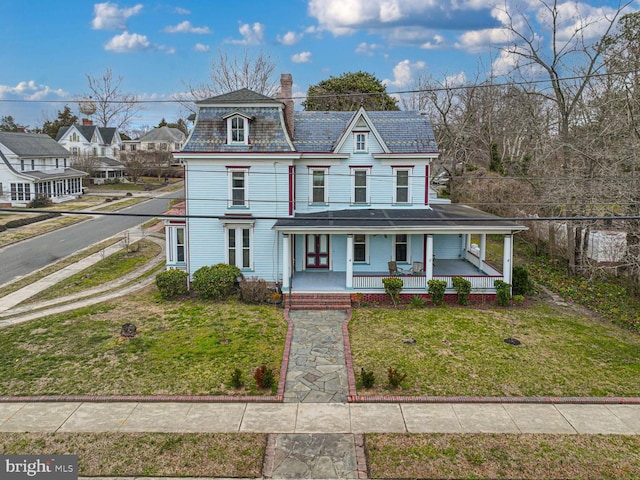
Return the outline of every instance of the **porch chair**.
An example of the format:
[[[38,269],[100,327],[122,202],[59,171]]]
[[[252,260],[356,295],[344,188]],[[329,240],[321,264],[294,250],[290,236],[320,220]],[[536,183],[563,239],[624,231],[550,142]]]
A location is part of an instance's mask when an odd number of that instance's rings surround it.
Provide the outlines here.
[[[395,261],[389,261],[388,264],[389,275],[397,275],[400,273],[397,266],[397,262]]]
[[[412,265],[412,269],[411,271],[413,275],[420,275],[424,270],[423,262],[414,261]]]

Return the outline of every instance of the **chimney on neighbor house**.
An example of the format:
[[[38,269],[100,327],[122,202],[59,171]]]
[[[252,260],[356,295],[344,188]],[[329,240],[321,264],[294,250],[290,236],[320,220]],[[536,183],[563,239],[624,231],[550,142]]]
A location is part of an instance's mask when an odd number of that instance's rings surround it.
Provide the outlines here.
[[[85,118],[83,118],[82,121],[82,126],[92,126],[93,124],[92,120]]]
[[[284,105],[285,105],[284,112],[285,123],[290,137],[293,139],[294,133],[294,101],[292,97],[292,75],[287,73],[281,74],[280,85],[280,90],[278,93],[277,98],[283,101]]]

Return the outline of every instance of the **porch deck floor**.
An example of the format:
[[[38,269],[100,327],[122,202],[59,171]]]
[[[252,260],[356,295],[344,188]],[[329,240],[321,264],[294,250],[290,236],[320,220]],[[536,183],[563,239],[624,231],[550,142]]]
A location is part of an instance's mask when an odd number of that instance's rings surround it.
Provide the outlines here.
[[[292,289],[298,292],[331,291],[345,291],[346,279],[346,272],[320,271],[299,271],[294,274],[292,281]],[[480,271],[477,267],[464,260],[454,260],[436,260],[434,267],[434,276],[465,275],[469,276],[473,275],[488,276],[488,274]],[[367,272],[367,274],[374,275],[388,275],[388,272]],[[355,272],[356,275],[362,272]]]

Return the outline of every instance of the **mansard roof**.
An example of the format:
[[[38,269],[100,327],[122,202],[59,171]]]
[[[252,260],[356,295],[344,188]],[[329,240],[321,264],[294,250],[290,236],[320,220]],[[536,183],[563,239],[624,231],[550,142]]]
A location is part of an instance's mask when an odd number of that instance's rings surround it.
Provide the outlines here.
[[[13,132],[0,132],[0,143],[12,152],[19,157],[33,158],[36,157],[70,157],[70,152],[46,134],[40,134]]]

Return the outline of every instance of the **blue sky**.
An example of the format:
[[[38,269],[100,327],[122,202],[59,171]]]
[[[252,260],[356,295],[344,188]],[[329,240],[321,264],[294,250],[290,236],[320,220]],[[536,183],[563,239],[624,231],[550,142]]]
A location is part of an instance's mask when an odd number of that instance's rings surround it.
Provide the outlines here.
[[[88,92],[86,74],[100,76],[109,67],[115,76],[123,76],[122,89],[144,100],[170,100],[189,85],[207,82],[211,61],[221,49],[233,56],[247,51],[251,55],[261,51],[271,56],[279,72],[293,74],[295,93],[303,95],[309,86],[329,77],[359,70],[370,72],[386,82],[389,93],[410,89],[419,74],[430,74],[437,78],[456,77],[462,81],[486,75],[489,70],[500,73],[510,65],[510,60],[498,48],[510,40],[502,28],[506,20],[505,5],[515,20],[526,19],[537,27],[544,19],[541,0],[245,0],[236,2],[175,0],[94,2],[86,0],[69,0],[65,2],[0,0],[0,66],[0,116],[12,115],[17,123],[35,127],[50,119],[67,104],[77,113],[77,104],[72,100]],[[584,0],[580,2],[559,0],[562,32],[569,32],[579,16],[591,22],[587,33],[597,36],[603,24],[602,19],[618,6],[618,0]],[[163,118],[174,122],[180,113],[178,105],[170,103],[149,103],[134,124],[154,126]],[[640,0],[633,0],[625,11],[630,12],[640,8]],[[544,27],[539,27],[544,42]]]

